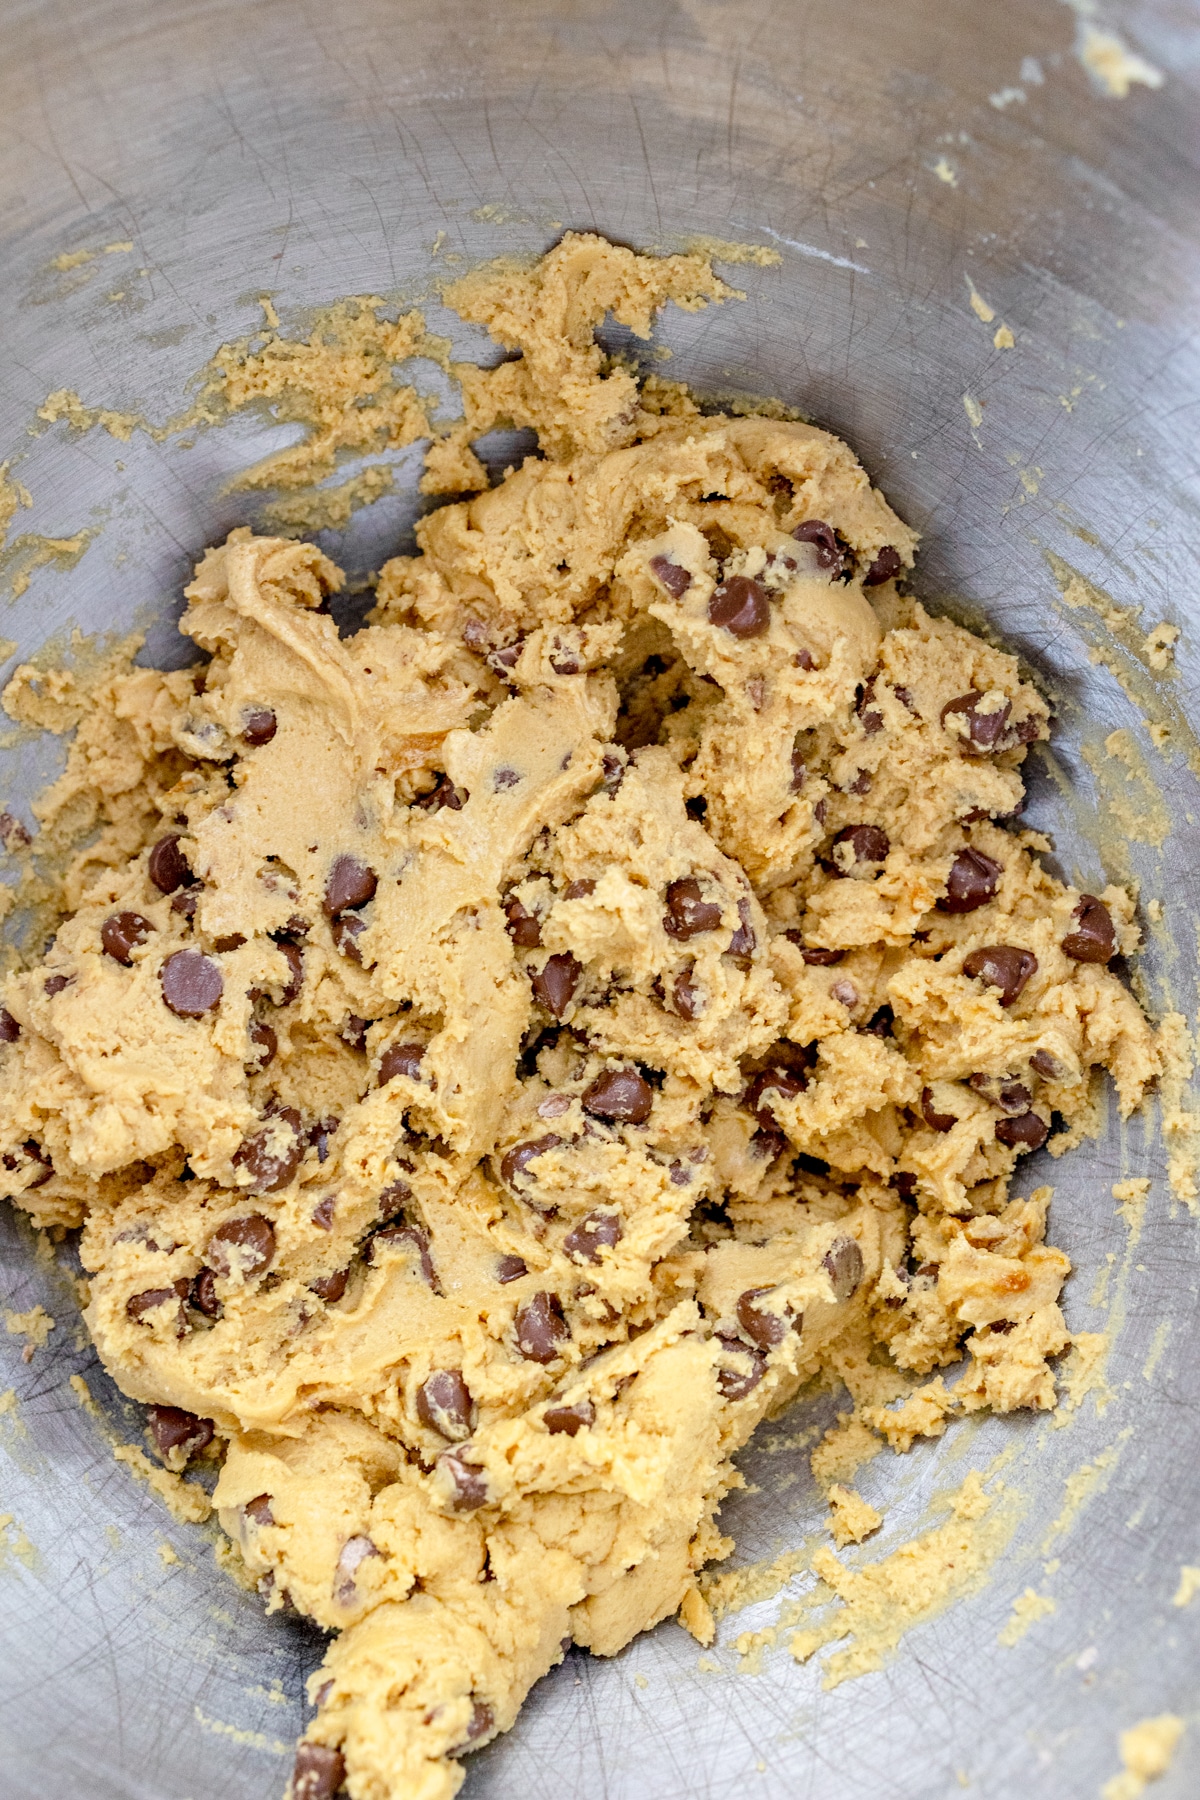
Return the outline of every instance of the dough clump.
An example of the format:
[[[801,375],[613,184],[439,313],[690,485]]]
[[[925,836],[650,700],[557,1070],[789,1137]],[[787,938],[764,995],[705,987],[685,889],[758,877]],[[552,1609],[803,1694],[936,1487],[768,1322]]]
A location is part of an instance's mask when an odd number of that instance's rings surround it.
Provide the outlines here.
[[[181,627],[210,660],[169,674],[114,660],[88,683],[22,667],[4,697],[13,716],[76,730],[65,774],[38,806],[44,829],[88,832],[61,885],[61,922],[41,962],[7,978],[0,1021],[0,1189],[43,1226],[81,1227],[91,1335],[121,1388],[150,1406],[150,1433],[168,1469],[219,1451],[218,1516],[271,1609],[290,1604],[332,1633],[292,1786],[298,1800],[446,1800],[462,1781],[461,1754],[510,1726],[527,1691],[572,1642],[609,1655],[667,1614],[702,1615],[696,1574],[731,1548],[715,1519],[751,1430],[824,1370],[875,1396],[865,1424],[898,1447],[943,1428],[948,1409],[1052,1407],[1067,1259],[1044,1241],[1048,1192],[1008,1196],[1022,1154],[1071,1146],[1092,1127],[1105,1070],[1128,1114],[1158,1071],[1153,1033],[1108,962],[1139,943],[1127,894],[1081,895],[1049,875],[1018,826],[1025,747],[1048,734],[1048,708],[1014,659],[898,591],[916,542],[838,439],[788,418],[704,412],[683,388],[604,356],[594,334],[608,313],[644,337],[665,301],[696,308],[729,297],[702,256],[652,258],[570,234],[536,266],[494,265],[449,289],[447,300],[515,356],[491,370],[460,369],[466,417],[430,449],[431,489],[460,493],[421,521],[418,553],[385,566],[368,624],[341,638],[328,608],[344,577],[315,545],[237,532],[198,563]],[[541,448],[491,487],[471,444],[497,422],[534,427]],[[964,1361],[954,1388],[917,1379]]]

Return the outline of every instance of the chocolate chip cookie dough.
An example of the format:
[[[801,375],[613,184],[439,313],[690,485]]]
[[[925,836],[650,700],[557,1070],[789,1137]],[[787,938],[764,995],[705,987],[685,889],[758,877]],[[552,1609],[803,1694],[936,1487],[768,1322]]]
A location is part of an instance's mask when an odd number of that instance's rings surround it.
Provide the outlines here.
[[[66,772],[40,810],[91,829],[63,882],[61,923],[42,962],[7,979],[0,1022],[0,1187],[42,1225],[81,1226],[90,1329],[108,1370],[139,1401],[168,1468],[219,1453],[219,1517],[271,1607],[294,1606],[332,1634],[292,1783],[296,1800],[443,1800],[459,1787],[461,1754],[511,1726],[525,1693],[573,1641],[606,1655],[678,1609],[704,1629],[696,1572],[731,1548],[715,1521],[739,1445],[818,1371],[890,1370],[885,1397],[932,1395],[867,1417],[899,1445],[958,1410],[1053,1406],[1067,1258],[1044,1242],[1046,1193],[1009,1198],[1021,1156],[1086,1135],[1104,1070],[1129,1113],[1157,1072],[1154,1036],[1109,962],[1139,943],[1128,895],[1082,895],[1050,876],[1018,822],[1026,746],[1048,734],[1047,706],[1010,657],[901,593],[916,542],[838,439],[797,421],[702,412],[683,388],[604,358],[593,334],[608,311],[644,335],[661,303],[714,304],[727,294],[701,256],[656,259],[570,235],[537,266],[483,270],[446,296],[517,357],[461,371],[466,419],[432,447],[433,485],[465,493],[422,520],[418,552],[385,567],[368,625],[341,639],[327,608],[343,576],[315,546],[238,531],[198,563],[182,627],[210,660],[174,674],[114,664],[87,691],[24,667],[5,695],[12,715],[78,724]],[[489,489],[471,440],[500,420],[536,428],[540,451]],[[960,1362],[953,1388],[919,1378]]]

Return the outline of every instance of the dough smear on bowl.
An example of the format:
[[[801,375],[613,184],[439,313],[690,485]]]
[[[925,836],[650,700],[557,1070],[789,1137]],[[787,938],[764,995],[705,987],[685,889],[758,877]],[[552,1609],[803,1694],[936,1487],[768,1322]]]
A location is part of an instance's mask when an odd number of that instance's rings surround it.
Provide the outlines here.
[[[1049,734],[1047,706],[1010,657],[898,591],[916,543],[840,440],[797,421],[703,413],[683,388],[603,358],[593,334],[608,311],[644,335],[658,305],[718,302],[726,292],[699,255],[656,259],[571,235],[533,268],[503,264],[462,281],[447,298],[519,357],[464,376],[466,422],[432,447],[438,485],[470,492],[422,520],[418,553],[384,568],[369,624],[341,640],[325,604],[343,576],[314,545],[237,532],[198,563],[182,628],[212,660],[182,673],[120,667],[81,699],[67,770],[42,811],[70,809],[94,830],[64,879],[61,923],[42,962],[7,979],[0,1023],[0,1187],[43,1226],[81,1226],[91,1335],[121,1389],[152,1407],[151,1430],[168,1467],[220,1450],[219,1517],[272,1608],[290,1604],[332,1633],[292,1785],[297,1800],[442,1800],[461,1783],[460,1755],[510,1726],[528,1689],[574,1642],[606,1655],[679,1608],[696,1615],[696,1572],[731,1548],[714,1521],[739,1447],[817,1371],[888,1367],[905,1382],[961,1360],[956,1410],[1052,1407],[1067,1258],[1044,1242],[1045,1195],[1008,1196],[1021,1156],[1086,1134],[1103,1070],[1128,1114],[1158,1071],[1151,1028],[1108,962],[1139,944],[1127,893],[1079,894],[1047,873],[1017,823],[1026,745]],[[499,420],[535,427],[541,449],[489,490],[470,440]],[[19,716],[45,679],[25,667],[6,697]]]

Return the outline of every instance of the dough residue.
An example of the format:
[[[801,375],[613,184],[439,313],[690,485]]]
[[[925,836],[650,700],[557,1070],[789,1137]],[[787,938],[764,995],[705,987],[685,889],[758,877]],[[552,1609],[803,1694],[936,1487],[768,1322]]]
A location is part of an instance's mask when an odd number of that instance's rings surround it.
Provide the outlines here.
[[[1120,1734],[1119,1745],[1123,1769],[1105,1783],[1101,1791],[1102,1800],[1136,1800],[1150,1782],[1167,1773],[1184,1730],[1184,1721],[1176,1715],[1165,1713],[1142,1721]]]

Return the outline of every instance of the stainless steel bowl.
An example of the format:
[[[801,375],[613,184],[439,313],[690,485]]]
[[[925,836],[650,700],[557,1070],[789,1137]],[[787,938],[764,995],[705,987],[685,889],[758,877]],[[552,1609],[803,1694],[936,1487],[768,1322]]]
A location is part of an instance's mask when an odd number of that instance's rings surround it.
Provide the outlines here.
[[[1113,668],[1144,698],[1156,685],[1095,612],[1064,609],[1049,558],[1057,555],[1127,606],[1184,627],[1177,677],[1158,684],[1156,705],[1197,708],[1196,465],[1200,14],[1184,0],[1113,6],[1104,20],[1167,79],[1118,99],[1097,91],[1074,52],[1090,7],[1021,0],[983,9],[967,0],[516,0],[486,9],[467,0],[155,0],[7,1],[0,24],[0,446],[35,501],[11,530],[95,536],[74,569],[37,571],[0,626],[27,654],[78,624],[86,634],[150,625],[149,657],[180,658],[173,623],[181,581],[199,549],[256,511],[224,483],[281,434],[248,418],[184,441],[73,435],[34,416],[51,389],[164,420],[215,345],[253,327],[267,291],[286,319],[347,292],[424,294],[449,261],[545,247],[565,223],[639,245],[679,246],[695,233],[774,246],[780,267],[734,269],[746,302],[662,322],[675,371],[705,390],[774,392],[849,439],[900,511],[923,531],[922,594],[985,616],[1058,695],[1057,763],[1071,800],[1042,764],[1029,817],[1052,834],[1059,865],[1091,884],[1110,868],[1165,904],[1144,968],[1152,1004],[1194,1006],[1199,794],[1183,726],[1160,757]],[[515,1731],[472,1760],[468,1795],[895,1797],[1092,1797],[1117,1766],[1117,1732],[1145,1715],[1174,1710],[1194,1723],[1157,1797],[1200,1788],[1200,1606],[1172,1607],[1180,1564],[1200,1564],[1200,1413],[1193,1388],[1199,1263],[1194,1221],[1169,1199],[1158,1132],[1112,1124],[1101,1141],[1021,1176],[1054,1182],[1053,1233],[1077,1264],[1067,1306],[1074,1327],[1114,1330],[1106,1410],[1087,1398],[1068,1430],[1028,1417],[988,1421],[863,1472],[861,1490],[888,1509],[885,1534],[851,1561],[913,1533],[934,1497],[1009,1444],[1020,1448],[1004,1475],[1025,1509],[1015,1541],[979,1593],[913,1633],[887,1668],[830,1692],[780,1650],[747,1676],[725,1640],[703,1673],[694,1643],[671,1623],[606,1664],[575,1654],[536,1691]],[[69,1289],[6,1211],[0,1289],[5,1307],[53,1309],[59,1327],[27,1364],[18,1337],[0,1334],[0,1388],[15,1386],[18,1410],[0,1414],[0,1509],[12,1514],[0,1576],[0,1787],[11,1800],[227,1800],[280,1792],[319,1641],[305,1627],[261,1614],[218,1570],[203,1532],[176,1525],[111,1455],[111,1433],[140,1433],[81,1338]],[[823,1516],[803,1451],[758,1447],[743,1459],[754,1486],[725,1509],[744,1561],[799,1543]],[[1117,784],[1102,738],[1123,726],[1141,747],[1174,827],[1161,846],[1096,833]],[[416,505],[405,462],[394,495],[359,516],[335,551],[362,570],[406,543]],[[1144,1236],[1130,1257],[1110,1183],[1138,1170],[1156,1176]],[[54,765],[53,747],[21,741],[7,750],[7,796],[25,804]],[[996,1638],[1028,1585],[1057,1603],[1013,1648]],[[1016,336],[1005,351],[969,305],[971,282]],[[1095,1475],[1056,1536],[1068,1478],[1086,1463]],[[102,1414],[81,1410],[67,1378],[83,1372]],[[734,1632],[775,1616],[771,1602],[739,1617]],[[1110,1256],[1109,1310],[1092,1302]],[[51,264],[77,248],[100,252],[71,268]]]

